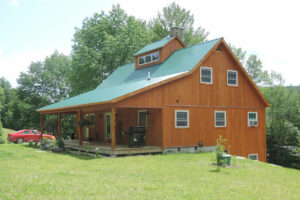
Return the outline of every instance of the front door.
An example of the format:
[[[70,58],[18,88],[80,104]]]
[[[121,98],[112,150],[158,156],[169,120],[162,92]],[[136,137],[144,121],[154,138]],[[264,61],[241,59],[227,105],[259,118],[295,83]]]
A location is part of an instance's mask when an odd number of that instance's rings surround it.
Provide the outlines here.
[[[111,135],[111,113],[105,113],[104,116],[105,117],[104,120],[104,136],[105,142],[106,142],[110,143]]]

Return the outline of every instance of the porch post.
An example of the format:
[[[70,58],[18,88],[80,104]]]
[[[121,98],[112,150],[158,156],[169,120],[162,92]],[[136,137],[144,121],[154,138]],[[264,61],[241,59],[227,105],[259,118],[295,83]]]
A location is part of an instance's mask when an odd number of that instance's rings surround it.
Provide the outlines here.
[[[80,115],[79,111],[76,111],[76,134],[78,141],[80,138],[80,128],[79,123],[80,119],[79,116],[80,118],[79,114]]]
[[[40,113],[40,126],[41,134],[43,134],[43,127],[44,129],[43,124],[43,115],[44,114]]]
[[[62,129],[61,124],[61,113],[58,113],[58,138],[61,139],[61,127]]]
[[[116,148],[116,144],[114,143],[116,143],[115,138],[115,125],[116,113],[116,109],[113,107],[111,110],[111,141],[112,149],[115,149]]]
[[[83,141],[83,134],[82,127],[79,127],[79,145],[82,145]],[[79,121],[82,120],[82,112],[80,109],[79,114]]]

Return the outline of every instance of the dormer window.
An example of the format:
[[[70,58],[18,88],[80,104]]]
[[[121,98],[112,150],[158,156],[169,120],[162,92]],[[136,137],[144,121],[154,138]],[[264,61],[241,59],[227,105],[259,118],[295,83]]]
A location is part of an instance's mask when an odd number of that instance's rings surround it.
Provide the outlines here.
[[[158,61],[159,59],[159,52],[156,52],[142,56],[138,58],[138,64],[141,65],[142,65]]]

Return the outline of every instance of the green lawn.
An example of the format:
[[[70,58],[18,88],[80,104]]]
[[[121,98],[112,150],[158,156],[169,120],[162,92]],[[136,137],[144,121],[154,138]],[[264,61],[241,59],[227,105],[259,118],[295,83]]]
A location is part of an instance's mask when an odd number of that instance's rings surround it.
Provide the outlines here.
[[[10,133],[12,133],[16,131],[14,130],[4,128],[2,128],[3,132],[2,138],[4,139],[7,144],[7,135]],[[0,199],[1,200],[1,197]]]
[[[220,172],[216,172],[216,167],[212,165],[213,153],[160,155],[152,156],[143,156],[112,158],[100,158],[96,159],[88,157],[69,154],[58,154],[42,151],[36,148],[30,147],[26,144],[21,145],[13,144],[2,144],[0,148],[0,199],[120,199],[226,199],[300,199],[300,171],[248,160],[235,159],[236,167],[228,168],[222,168]]]

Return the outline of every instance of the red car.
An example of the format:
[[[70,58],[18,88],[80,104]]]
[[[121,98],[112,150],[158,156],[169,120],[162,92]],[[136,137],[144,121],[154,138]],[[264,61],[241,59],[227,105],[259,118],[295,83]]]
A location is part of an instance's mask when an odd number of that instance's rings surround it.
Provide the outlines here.
[[[15,142],[19,144],[23,144],[21,143],[28,141],[32,141],[39,142],[41,139],[41,133],[39,131],[30,129],[25,129],[27,130],[21,130],[14,133],[12,133],[8,134],[8,136],[7,140],[10,141]],[[49,138],[51,140],[55,140],[55,137],[52,135],[43,134],[43,138]]]

